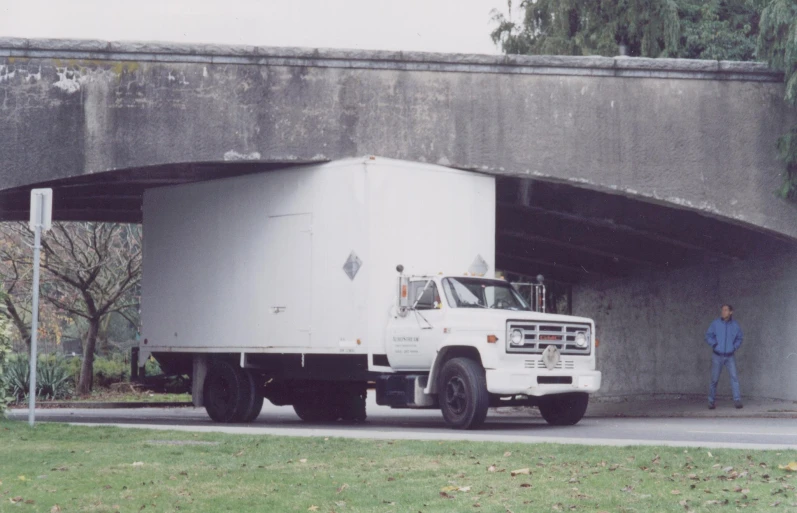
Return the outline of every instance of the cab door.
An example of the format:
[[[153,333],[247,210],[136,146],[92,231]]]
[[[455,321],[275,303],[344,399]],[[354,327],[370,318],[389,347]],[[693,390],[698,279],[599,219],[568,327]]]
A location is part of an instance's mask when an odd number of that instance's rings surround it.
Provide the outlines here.
[[[443,333],[443,322],[445,313],[440,295],[437,286],[434,281],[426,280],[411,280],[409,286],[410,305],[415,305],[404,317],[396,316],[392,321],[388,331],[387,348],[388,352],[387,356],[391,367],[396,370],[429,370],[433,364]]]

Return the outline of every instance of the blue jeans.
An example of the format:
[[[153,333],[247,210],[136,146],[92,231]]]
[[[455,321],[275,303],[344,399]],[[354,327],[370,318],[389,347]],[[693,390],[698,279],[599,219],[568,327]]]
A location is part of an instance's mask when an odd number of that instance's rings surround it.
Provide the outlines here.
[[[733,398],[735,402],[741,401],[741,397],[736,364],[734,356],[719,356],[712,353],[711,381],[708,400],[712,405],[715,401],[717,385],[719,380],[723,366],[727,367],[730,377]]]

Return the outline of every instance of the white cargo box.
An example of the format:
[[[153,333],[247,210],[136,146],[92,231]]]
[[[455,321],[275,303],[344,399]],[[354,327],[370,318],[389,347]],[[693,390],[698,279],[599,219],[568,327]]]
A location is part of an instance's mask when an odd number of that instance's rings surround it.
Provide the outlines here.
[[[384,330],[396,299],[396,265],[401,263],[410,274],[465,273],[479,256],[489,265],[488,277],[494,271],[495,189],[494,177],[442,167],[377,158],[364,158],[289,169],[206,182],[148,190],[144,196],[144,252],[142,298],[143,351],[152,352],[384,353]]]

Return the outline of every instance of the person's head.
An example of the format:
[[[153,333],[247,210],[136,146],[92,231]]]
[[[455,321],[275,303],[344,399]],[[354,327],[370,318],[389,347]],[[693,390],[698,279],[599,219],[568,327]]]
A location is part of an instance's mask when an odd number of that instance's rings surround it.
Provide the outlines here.
[[[733,312],[733,307],[729,304],[723,304],[721,308],[721,316],[722,320],[727,321],[732,318]]]

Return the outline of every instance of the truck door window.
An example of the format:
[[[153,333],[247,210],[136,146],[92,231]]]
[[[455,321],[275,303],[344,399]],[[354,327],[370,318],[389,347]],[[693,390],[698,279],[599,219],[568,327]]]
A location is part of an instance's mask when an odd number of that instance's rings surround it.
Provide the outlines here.
[[[428,280],[410,282],[410,297],[413,302],[418,301],[415,307],[418,310],[426,310],[439,308],[442,306],[440,297],[436,286],[434,282],[429,283],[428,287],[426,287]]]

